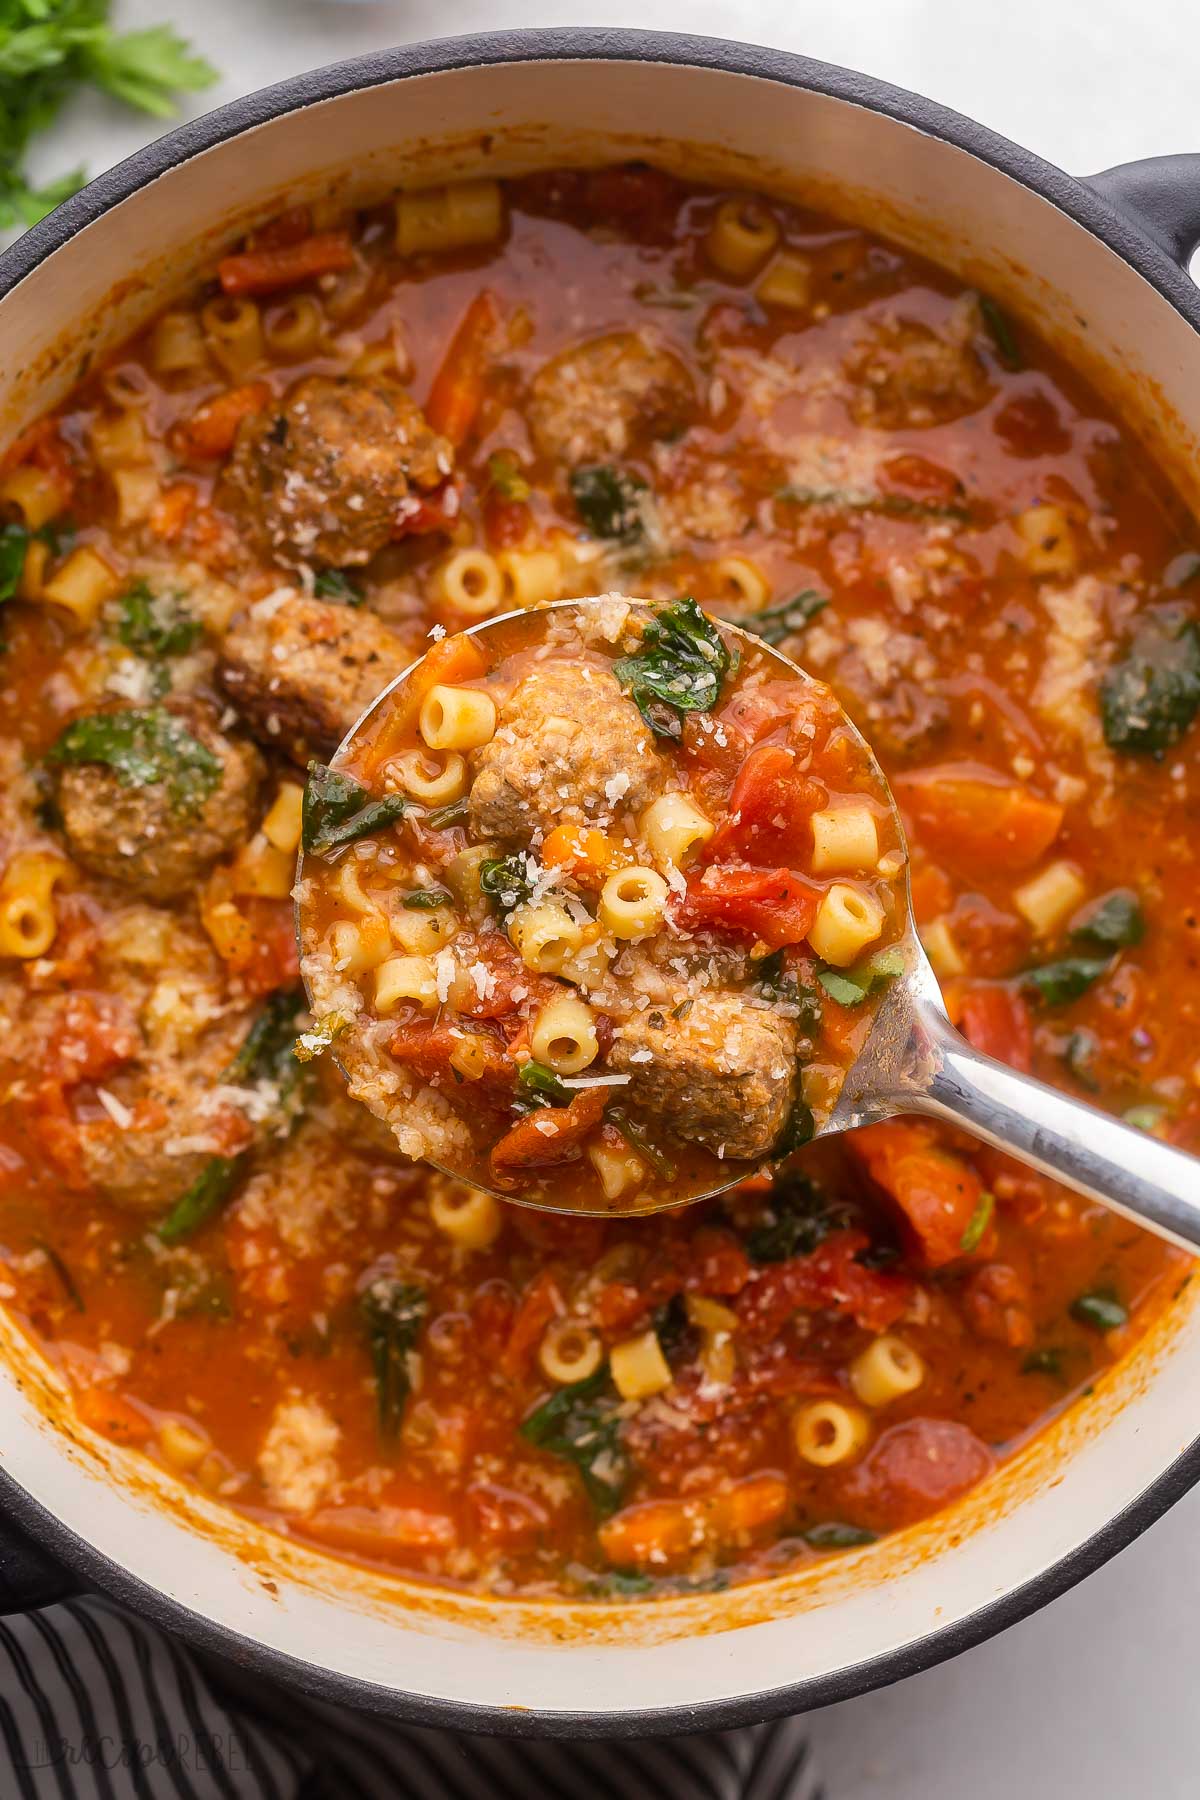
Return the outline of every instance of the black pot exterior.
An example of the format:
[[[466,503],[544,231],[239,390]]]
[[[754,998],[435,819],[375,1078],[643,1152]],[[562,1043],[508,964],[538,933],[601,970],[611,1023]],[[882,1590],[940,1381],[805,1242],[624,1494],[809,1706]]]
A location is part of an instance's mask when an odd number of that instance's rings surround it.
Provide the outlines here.
[[[1088,181],[1073,178],[984,127],[929,100],[851,71],[771,49],[699,37],[626,30],[555,28],[451,39],[404,46],[315,71],[250,95],[171,132],[90,183],[0,256],[0,299],[79,231],[175,166],[282,114],[396,80],[457,69],[519,62],[614,61],[718,69],[825,95],[891,117],[963,150],[1040,195],[1122,257],[1200,331],[1200,294],[1186,273],[1187,261],[1200,243],[1200,155],[1161,157],[1108,170]],[[1132,1504],[1083,1544],[1032,1580],[954,1624],[854,1666],[754,1695],[689,1706],[608,1713],[519,1711],[430,1699],[346,1677],[273,1650],[207,1620],[132,1575],[77,1537],[0,1469],[0,1613],[49,1603],[83,1582],[208,1651],[317,1696],[413,1724],[497,1735],[564,1738],[645,1737],[722,1730],[822,1707],[901,1680],[979,1644],[1059,1596],[1134,1540],[1200,1480],[1200,1444],[1198,1439]]]

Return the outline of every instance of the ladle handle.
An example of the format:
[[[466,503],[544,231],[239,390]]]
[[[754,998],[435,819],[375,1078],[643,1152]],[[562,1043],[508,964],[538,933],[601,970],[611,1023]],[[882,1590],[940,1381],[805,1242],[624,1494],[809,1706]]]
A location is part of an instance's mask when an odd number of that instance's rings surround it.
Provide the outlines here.
[[[905,1093],[904,1108],[960,1125],[986,1142],[1191,1252],[1200,1252],[1200,1160],[974,1050],[933,1007],[920,1006],[920,1024],[927,1054],[922,1090]]]

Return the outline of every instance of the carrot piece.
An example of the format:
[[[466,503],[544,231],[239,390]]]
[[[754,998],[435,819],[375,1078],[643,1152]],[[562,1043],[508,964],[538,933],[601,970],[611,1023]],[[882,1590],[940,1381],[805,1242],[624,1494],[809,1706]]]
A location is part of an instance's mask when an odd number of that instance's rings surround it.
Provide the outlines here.
[[[608,1098],[606,1089],[593,1088],[579,1091],[567,1106],[555,1109],[543,1108],[521,1119],[493,1146],[490,1157],[491,1176],[497,1186],[508,1186],[524,1169],[550,1167],[578,1158],[586,1136],[600,1123]]]
[[[785,1515],[790,1501],[787,1481],[777,1474],[763,1473],[739,1481],[727,1490],[684,1500],[656,1500],[637,1503],[618,1512],[598,1529],[603,1553],[617,1567],[646,1567],[658,1570],[691,1558],[699,1548],[715,1548],[740,1542]]]
[[[180,535],[196,503],[198,497],[196,488],[191,482],[182,481],[173,483],[162,492],[150,515],[150,526],[153,534],[171,543]]]
[[[963,1243],[980,1202],[984,1187],[976,1170],[958,1156],[938,1145],[933,1128],[895,1119],[852,1133],[847,1140],[873,1180],[895,1201],[916,1238],[928,1267],[939,1267],[970,1253]],[[991,1249],[990,1226],[974,1249]]]
[[[619,847],[600,828],[564,825],[554,828],[545,839],[540,853],[545,866],[568,869],[576,880],[590,887],[599,887],[607,875],[622,865],[623,857]]]
[[[500,317],[497,302],[489,291],[483,290],[474,298],[459,324],[433,380],[425,410],[431,428],[447,438],[456,449],[464,443],[472,430],[484,396],[488,354]]]
[[[147,1441],[153,1434],[153,1427],[144,1414],[120,1395],[100,1387],[93,1386],[79,1390],[75,1396],[75,1414],[85,1426],[119,1443],[135,1444]]]
[[[1026,1074],[1032,1070],[1033,1036],[1029,1008],[1023,997],[1007,987],[990,985],[969,988],[962,996],[959,1017],[960,1028],[974,1048]]]
[[[199,407],[195,413],[176,429],[177,446],[182,454],[201,460],[212,460],[229,453],[242,420],[262,410],[271,399],[271,387],[260,380],[229,389]]]
[[[1063,822],[1063,807],[974,764],[949,764],[901,775],[894,781],[894,789],[918,836],[969,869],[981,865],[992,870],[1011,871],[1023,869],[1037,861],[1055,840]]]
[[[516,1380],[527,1372],[534,1349],[541,1339],[547,1327],[564,1309],[557,1281],[552,1269],[544,1269],[534,1280],[523,1296],[514,1318],[500,1361],[502,1371],[508,1379]]]
[[[229,296],[267,295],[317,276],[347,269],[354,263],[354,250],[349,234],[343,230],[312,235],[298,242],[265,246],[223,258],[217,266],[223,292]]]
[[[369,783],[379,769],[404,746],[405,740],[415,727],[424,700],[435,686],[473,680],[485,674],[486,662],[475,641],[466,634],[458,633],[440,640],[427,651],[422,664],[399,694],[386,720],[368,750],[363,774]]]

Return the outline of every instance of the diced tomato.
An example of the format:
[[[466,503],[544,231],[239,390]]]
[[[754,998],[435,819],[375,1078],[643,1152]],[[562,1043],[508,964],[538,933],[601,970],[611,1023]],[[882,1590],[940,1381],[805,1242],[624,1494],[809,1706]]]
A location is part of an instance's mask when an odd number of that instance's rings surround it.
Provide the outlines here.
[[[684,755],[698,766],[719,772],[733,779],[751,749],[768,734],[815,710],[810,690],[791,680],[766,682],[749,689],[738,690],[715,716],[690,713],[684,719],[682,746]]]
[[[78,1390],[74,1397],[75,1411],[82,1424],[117,1443],[128,1444],[146,1443],[154,1434],[153,1424],[144,1413],[121,1395],[103,1387],[91,1386]]]
[[[911,871],[911,894],[914,919],[919,926],[928,923],[949,909],[954,899],[954,886],[944,872],[934,864],[924,863],[919,866],[914,861]]]
[[[1008,1263],[989,1262],[973,1270],[963,1291],[963,1306],[972,1328],[980,1337],[1016,1349],[1029,1347],[1033,1340],[1032,1299],[1027,1279]]]
[[[1045,394],[1035,392],[1020,394],[1009,400],[993,417],[992,429],[1014,456],[1024,457],[1065,454],[1071,447],[1071,432],[1063,423],[1054,402]]]
[[[261,247],[225,257],[218,263],[218,276],[224,293],[230,296],[267,295],[321,275],[345,270],[354,264],[354,249],[348,232],[337,230],[312,235],[297,241]]]
[[[1033,1033],[1029,1008],[1021,994],[1007,987],[995,985],[966,988],[960,999],[960,1029],[975,1049],[1024,1073],[1032,1071]]]
[[[412,1069],[427,1083],[473,1080],[482,1086],[502,1089],[506,1094],[512,1091],[516,1076],[516,1068],[505,1047],[487,1032],[466,1033],[461,1027],[418,1021],[399,1026],[389,1041],[388,1050],[394,1061]],[[456,1049],[461,1051],[469,1037],[473,1054],[472,1069],[479,1067],[479,1074],[457,1075],[450,1060]]]
[[[483,1021],[508,1019],[522,1006],[549,997],[557,985],[551,979],[531,973],[505,935],[497,930],[479,935],[471,960],[482,967],[487,975],[480,987],[463,985],[464,993],[455,995],[455,1009],[466,1018]],[[522,996],[521,1000],[514,998],[516,992]]]
[[[246,250],[275,249],[296,244],[312,235],[311,209],[303,205],[296,205],[280,212],[249,236],[246,243]]]
[[[822,785],[796,769],[796,751],[782,744],[759,744],[748,754],[737,775],[728,802],[726,816],[707,848],[712,859],[737,858],[764,865],[787,863],[807,858],[812,850],[811,814],[822,806],[829,795]]]
[[[709,867],[702,876],[689,882],[687,892],[671,902],[671,913],[677,924],[692,931],[709,927],[749,936],[773,949],[802,942],[813,925],[818,897],[797,873],[785,868],[765,869]]]
[[[975,1216],[984,1187],[974,1167],[938,1143],[935,1126],[903,1120],[892,1120],[851,1133],[847,1142],[877,1184],[894,1200],[914,1234],[925,1262],[935,1268],[966,1255],[962,1241]],[[977,1249],[988,1243],[987,1232]]]
[[[967,1426],[953,1420],[918,1417],[898,1424],[885,1431],[867,1457],[851,1469],[841,1486],[841,1500],[855,1519],[884,1531],[911,1524],[946,1505],[983,1480],[995,1463],[991,1452]]]
[[[521,1297],[500,1362],[501,1370],[509,1380],[517,1380],[526,1374],[532,1362],[534,1352],[549,1324],[565,1310],[557,1277],[552,1269],[543,1269]]]
[[[456,477],[451,476],[434,488],[424,493],[410,492],[401,503],[391,530],[392,539],[398,541],[412,537],[452,531],[461,511],[461,485]]]
[[[787,1511],[791,1498],[786,1480],[778,1474],[763,1473],[750,1476],[723,1490],[687,1499],[643,1501],[623,1509],[598,1528],[602,1549],[613,1566],[643,1568],[659,1571],[692,1559],[699,1551],[746,1545],[756,1532],[778,1521]]]
[[[260,896],[242,896],[236,903],[242,929],[229,947],[232,954],[223,957],[230,972],[237,975],[244,991],[252,996],[264,995],[295,984],[300,978],[292,901]]]
[[[981,866],[994,871],[1016,871],[1029,867],[1041,857],[1057,837],[1063,821],[1064,807],[975,764],[949,764],[897,776],[892,786],[915,835],[969,873]]]
[[[856,1231],[831,1233],[812,1253],[773,1264],[756,1271],[733,1303],[743,1330],[756,1339],[773,1339],[795,1312],[829,1310],[848,1314],[867,1330],[885,1331],[901,1317],[913,1296],[912,1282],[905,1276],[893,1271],[869,1269],[855,1259],[870,1245],[866,1234]]]
[[[682,198],[680,184],[671,175],[647,165],[631,165],[588,171],[584,182],[584,203],[604,225],[615,225],[641,241],[658,241],[670,235]]]
[[[425,409],[429,424],[457,449],[463,445],[473,429],[485,394],[489,355],[500,321],[499,307],[493,295],[485,289],[473,299],[456,330],[433,381]]]
[[[232,447],[242,420],[261,411],[270,402],[272,390],[266,382],[256,381],[229,389],[200,406],[189,419],[180,423],[172,434],[172,442],[178,453],[191,460],[213,460],[228,454]]]
[[[916,453],[908,452],[887,459],[880,467],[880,483],[885,492],[914,497],[919,499],[952,503],[963,498],[965,490],[962,480],[950,470]]]
[[[517,1122],[493,1147],[490,1156],[491,1175],[497,1186],[508,1186],[525,1169],[552,1167],[579,1158],[584,1140],[601,1120],[608,1097],[605,1089],[593,1088],[579,1091],[567,1106],[559,1108],[541,1108]]]

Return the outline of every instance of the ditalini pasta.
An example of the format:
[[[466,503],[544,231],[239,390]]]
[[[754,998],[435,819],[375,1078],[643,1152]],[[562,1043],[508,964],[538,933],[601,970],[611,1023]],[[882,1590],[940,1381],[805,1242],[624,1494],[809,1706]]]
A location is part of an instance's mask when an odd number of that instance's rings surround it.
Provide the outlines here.
[[[515,614],[483,632],[446,637],[378,703],[330,765],[313,768],[305,801],[308,852],[298,893],[305,951],[302,968],[319,1018],[346,1017],[337,1048],[355,1094],[393,1131],[400,1149],[513,1197],[568,1210],[638,1212],[726,1186],[745,1167],[777,1161],[810,1138],[831,1109],[889,980],[902,971],[902,854],[882,779],[829,691],[718,624],[689,599],[654,607],[616,595]],[[379,825],[322,848],[323,819],[349,806]],[[361,941],[364,910],[384,919],[399,954],[378,963]],[[413,778],[435,757],[453,758],[453,782]],[[854,1003],[828,1031],[839,994]]]

